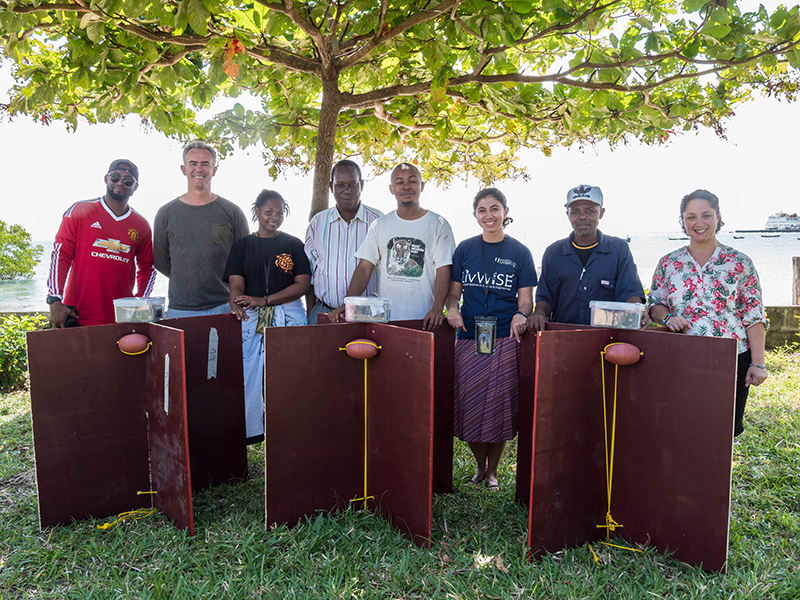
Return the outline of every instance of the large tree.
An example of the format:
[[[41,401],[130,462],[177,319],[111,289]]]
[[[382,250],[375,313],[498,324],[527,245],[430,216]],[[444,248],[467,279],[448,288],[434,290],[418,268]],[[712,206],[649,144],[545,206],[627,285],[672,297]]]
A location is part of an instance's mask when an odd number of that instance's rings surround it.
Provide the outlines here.
[[[521,147],[539,147],[547,154],[554,145],[608,140],[613,144],[633,136],[651,144],[665,140],[674,130],[707,125],[722,133],[722,122],[756,85],[794,99],[800,62],[800,15],[797,8],[741,13],[733,0],[291,0],[173,0],[165,2],[142,0],[0,0],[0,29],[5,55],[13,59],[15,82],[7,112],[28,114],[43,121],[111,121],[134,112],[168,136],[210,138],[225,150],[261,143],[273,177],[285,169],[315,170],[312,213],[327,207],[327,178],[334,156],[358,155],[379,172],[400,159],[417,161],[425,177],[447,182],[456,174],[475,175],[482,181],[525,175],[516,157]],[[240,103],[201,124],[194,113],[219,96],[235,96],[247,92],[261,99],[261,110],[246,110]]]

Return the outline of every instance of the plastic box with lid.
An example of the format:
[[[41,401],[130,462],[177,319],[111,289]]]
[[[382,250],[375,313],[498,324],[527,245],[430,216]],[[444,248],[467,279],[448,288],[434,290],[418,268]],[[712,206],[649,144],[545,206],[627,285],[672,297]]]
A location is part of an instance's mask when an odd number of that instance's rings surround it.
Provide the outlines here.
[[[591,317],[591,325],[597,327],[637,330],[640,328],[641,320],[645,308],[645,304],[603,301],[590,301]]]
[[[159,297],[143,298],[137,297],[128,297],[113,300],[115,313],[115,319],[117,323],[128,322],[151,322],[163,319],[165,314],[165,297]]]
[[[389,321],[391,317],[391,300],[387,298],[363,297],[353,297],[352,296],[344,298],[345,312],[345,319],[349,322],[372,322],[385,323]]]

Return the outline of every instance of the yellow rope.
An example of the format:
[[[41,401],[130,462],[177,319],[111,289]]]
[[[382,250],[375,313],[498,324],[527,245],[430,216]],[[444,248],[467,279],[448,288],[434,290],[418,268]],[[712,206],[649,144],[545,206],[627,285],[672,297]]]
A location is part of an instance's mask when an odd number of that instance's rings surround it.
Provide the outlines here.
[[[606,539],[610,539],[610,533],[616,529],[623,526],[615,521],[611,514],[611,508],[614,454],[616,421],[617,397],[617,387],[618,365],[615,365],[614,390],[612,421],[611,450],[609,454],[607,407],[605,377],[605,361],[604,363],[605,349],[601,353],[601,380],[603,391],[603,402],[605,453],[607,488],[607,512],[605,518],[605,525],[597,525],[597,528],[606,528]]]
[[[117,519],[110,523],[105,523],[101,525],[96,525],[97,529],[106,530],[123,521],[129,519],[138,520],[149,516],[157,512],[157,510],[153,508],[148,509],[144,508],[140,508],[132,511],[124,512],[118,515]]]
[[[601,542],[601,544],[612,547],[642,553],[644,553],[644,550],[639,549],[630,547],[617,545],[606,542]]]
[[[132,355],[130,356],[142,354],[148,351],[152,344],[152,342],[148,342],[147,346],[142,351],[131,353],[132,352],[127,352],[121,349],[120,350],[123,354],[130,355]],[[117,343],[119,344],[119,340]]]

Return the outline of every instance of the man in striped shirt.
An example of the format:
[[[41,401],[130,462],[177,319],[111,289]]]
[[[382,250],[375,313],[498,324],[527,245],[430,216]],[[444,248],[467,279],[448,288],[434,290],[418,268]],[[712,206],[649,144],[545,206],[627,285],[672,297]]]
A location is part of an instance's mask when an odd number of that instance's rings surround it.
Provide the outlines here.
[[[348,284],[357,266],[356,251],[365,237],[370,224],[384,214],[379,211],[364,205],[359,201],[364,184],[359,166],[351,160],[341,160],[333,166],[329,186],[335,200],[335,206],[317,214],[310,220],[305,239],[305,251],[310,263],[312,272],[312,285],[306,297],[308,324],[317,324],[317,313],[327,313],[343,305]],[[376,296],[377,292],[374,273],[364,293],[368,296]]]

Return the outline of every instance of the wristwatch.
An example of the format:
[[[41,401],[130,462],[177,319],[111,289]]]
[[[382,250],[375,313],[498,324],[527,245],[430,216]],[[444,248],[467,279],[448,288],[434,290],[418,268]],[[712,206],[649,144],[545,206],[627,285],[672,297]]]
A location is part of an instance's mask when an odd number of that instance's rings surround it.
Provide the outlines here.
[[[57,296],[52,295],[48,295],[46,299],[46,304],[50,305],[57,301],[62,301],[62,298]]]

